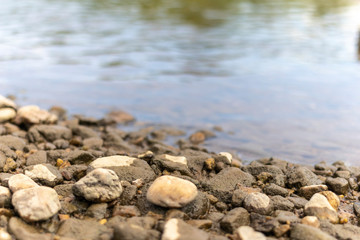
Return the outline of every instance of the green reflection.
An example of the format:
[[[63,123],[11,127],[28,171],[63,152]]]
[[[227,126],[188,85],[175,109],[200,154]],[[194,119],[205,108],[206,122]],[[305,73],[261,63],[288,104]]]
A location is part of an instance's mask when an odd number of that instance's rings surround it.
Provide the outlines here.
[[[140,18],[148,20],[166,19],[172,21],[178,21],[202,27],[205,26],[215,26],[228,20],[230,16],[234,16],[244,14],[249,14],[249,10],[252,16],[280,17],[291,11],[302,11],[311,12],[314,17],[321,17],[327,14],[339,11],[343,8],[358,3],[353,0],[86,0],[71,0],[87,5],[90,9],[95,11],[100,10],[116,11],[117,8],[123,11],[137,11]]]

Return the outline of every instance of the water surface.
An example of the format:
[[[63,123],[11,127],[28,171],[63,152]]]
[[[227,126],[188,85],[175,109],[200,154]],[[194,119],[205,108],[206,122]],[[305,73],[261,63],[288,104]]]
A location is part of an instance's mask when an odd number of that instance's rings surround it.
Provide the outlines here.
[[[360,81],[357,44],[360,24],[360,2],[355,0],[184,0],[167,1],[163,0],[132,1],[108,0],[54,0],[18,1],[2,0],[0,11],[0,84],[2,94],[15,94],[20,105],[37,104],[45,108],[55,105],[60,105],[68,109],[70,113],[80,113],[99,117],[113,109],[124,109],[132,113],[141,121],[171,125],[193,130],[200,127],[222,126],[226,130],[208,143],[214,151],[227,150],[237,152],[245,161],[267,156],[273,156],[296,162],[314,163],[323,160],[330,162],[342,160],[352,164],[358,164],[360,153]]]

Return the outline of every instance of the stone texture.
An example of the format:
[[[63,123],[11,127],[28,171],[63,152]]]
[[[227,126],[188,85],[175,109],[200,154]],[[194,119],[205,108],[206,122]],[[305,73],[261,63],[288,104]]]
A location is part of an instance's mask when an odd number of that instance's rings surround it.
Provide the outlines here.
[[[312,171],[305,167],[295,167],[291,169],[287,172],[287,174],[288,184],[293,187],[298,188],[311,185],[319,185],[322,183],[321,181]]]
[[[207,233],[188,224],[187,224],[183,221],[182,220],[173,218],[169,220],[165,223],[163,235],[162,234],[161,240],[187,240],[191,239],[204,240],[208,240],[209,237]]]
[[[317,193],[313,195],[313,196],[305,206],[304,211],[306,215],[311,216],[315,216],[319,218],[320,219],[329,220],[330,222],[337,223],[338,219],[337,213],[335,209],[331,206],[329,202],[325,196],[319,193]]]
[[[296,224],[291,230],[291,234],[290,236],[291,240],[336,240],[335,238],[317,228],[302,224]]]
[[[38,125],[31,127],[28,132],[28,137],[31,142],[38,142],[46,140],[46,141],[51,142],[52,142],[59,139],[63,139],[70,140],[72,136],[72,134],[71,130],[63,126],[55,125]]]
[[[111,231],[105,226],[95,221],[87,220],[81,220],[72,218],[67,220],[66,220],[62,223],[57,231],[57,235],[61,236],[62,237],[66,237],[79,240],[109,240],[112,238],[111,235]]]
[[[36,187],[32,188],[23,189],[19,190],[14,193],[12,199],[12,203],[15,209],[24,220],[29,221],[36,221],[45,220],[51,217],[57,213],[60,209],[60,203],[56,191],[51,188],[45,187]]]
[[[242,208],[234,208],[225,215],[222,219],[220,223],[221,228],[225,231],[229,233],[233,233],[235,230],[241,226],[246,226],[250,225],[250,215],[246,209]]]
[[[33,226],[26,223],[19,218],[15,217],[11,217],[11,218],[8,225],[8,229],[10,233],[14,235],[17,240],[53,240],[53,238],[51,234],[47,234],[41,233],[39,229],[38,229]]]
[[[16,114],[16,111],[14,109],[10,108],[0,108],[0,123],[2,123],[10,120],[14,118],[15,118]]]
[[[78,196],[82,197],[89,201],[96,202],[108,202],[114,200],[120,196],[123,190],[119,179],[114,171],[107,169],[99,168],[92,171],[73,185],[73,193]]]
[[[272,183],[264,187],[264,193],[271,196],[279,195],[285,197],[289,195],[289,191],[287,189]]]
[[[267,195],[260,193],[251,193],[245,197],[243,204],[245,209],[249,211],[249,212],[253,212],[265,215],[270,214],[273,209],[273,207],[270,199]]]
[[[244,172],[237,168],[229,167],[221,171],[216,175],[206,182],[204,187],[209,190],[212,194],[221,200],[225,202],[230,202],[234,191],[237,184],[241,184],[245,186],[250,187],[255,181],[254,177],[248,173]]]
[[[3,135],[5,136],[0,136],[0,144],[3,144],[7,146],[11,149],[15,151],[18,150],[22,151],[24,149],[25,145],[26,144],[24,140],[18,137],[10,135]]]
[[[245,171],[249,172],[250,173],[254,176],[256,176],[262,173],[269,173],[271,177],[269,178],[269,182],[280,186],[283,187],[285,186],[286,178],[286,177],[283,172],[279,167],[270,165],[263,165],[259,163],[255,162],[253,162],[252,165],[251,165],[244,167]]]
[[[344,195],[348,192],[349,188],[349,184],[347,180],[343,178],[332,178],[330,177],[326,179],[326,184],[330,187],[328,188],[337,194],[342,194]]]
[[[241,226],[236,230],[236,234],[239,239],[240,240],[265,240],[267,239],[264,234],[263,234],[260,232],[256,232],[252,227],[246,226]]]
[[[10,189],[13,193],[19,190],[24,189],[36,187],[40,186],[36,183],[29,177],[23,174],[17,174],[12,176],[11,176],[8,181],[8,184]]]
[[[146,197],[148,201],[156,205],[164,207],[168,207],[179,208],[184,206],[188,204],[195,199],[198,193],[197,187],[189,181],[179,178],[171,176],[163,176],[156,179],[152,184],[148,190]]]
[[[160,237],[160,232],[150,229],[146,229],[141,226],[124,222],[122,222],[118,224],[113,228],[114,230],[113,240],[134,240],[132,239],[141,240],[158,240]]]
[[[33,165],[45,163],[47,162],[47,156],[46,151],[44,151],[40,150],[42,151],[37,151],[29,156],[26,161],[26,165],[28,166]]]
[[[16,120],[17,123],[23,123],[31,125],[36,124],[42,124],[40,123],[50,124],[55,123],[57,120],[57,116],[53,114],[50,114],[48,111],[40,109],[38,106],[33,105],[29,105],[20,108],[17,113]]]
[[[10,190],[6,187],[0,186],[0,207],[2,208],[7,207],[7,208],[11,206],[11,194]]]

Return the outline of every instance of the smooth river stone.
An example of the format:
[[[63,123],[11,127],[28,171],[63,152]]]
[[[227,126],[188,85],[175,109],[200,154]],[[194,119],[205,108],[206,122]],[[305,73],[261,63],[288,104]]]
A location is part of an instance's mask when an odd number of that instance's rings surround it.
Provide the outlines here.
[[[0,111],[0,123],[5,122],[12,119],[16,116],[16,111],[14,109],[10,108],[1,108]]]
[[[109,169],[97,168],[89,173],[84,177],[74,184],[73,189],[73,193],[78,196],[82,197],[89,201],[96,202],[109,202],[118,198],[121,194],[123,190],[119,179],[115,172]]]
[[[48,187],[40,186],[42,187],[37,187],[19,190],[14,193],[12,199],[12,203],[16,210],[23,219],[27,221],[39,221],[48,219],[57,213],[61,208],[60,201],[59,203],[58,195],[54,189]]]
[[[156,179],[152,184],[148,190],[147,195],[147,200],[152,203],[159,206],[170,208],[179,208],[183,207],[194,200],[198,193],[197,187],[189,181],[179,178],[171,176],[163,176]]]
[[[103,168],[120,167],[131,166],[136,158],[129,157],[127,156],[116,155],[112,156],[99,158],[91,162],[90,166],[94,168]]]
[[[306,204],[304,209],[305,215],[310,216],[315,216],[323,220],[328,220],[333,223],[337,223],[338,219],[338,216],[336,211],[329,202],[327,198],[323,195],[319,193],[315,193],[312,197],[307,204]]]

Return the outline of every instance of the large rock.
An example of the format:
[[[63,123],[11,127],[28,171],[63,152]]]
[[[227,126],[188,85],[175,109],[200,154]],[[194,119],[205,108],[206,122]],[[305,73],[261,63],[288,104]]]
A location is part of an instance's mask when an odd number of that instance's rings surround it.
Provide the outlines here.
[[[163,176],[156,179],[149,188],[146,196],[148,201],[156,205],[164,207],[168,207],[179,208],[184,206],[193,201],[196,197],[198,193],[197,187],[189,181],[179,178],[171,176]]]
[[[120,181],[118,177],[114,171],[107,169],[99,168],[94,170],[78,181],[73,187],[73,193],[78,196],[82,197],[89,201],[96,202],[109,202],[114,200],[120,196],[123,190]]]
[[[293,187],[298,188],[311,185],[319,185],[322,183],[321,181],[312,171],[305,167],[295,167],[287,172],[288,184]]]
[[[72,219],[65,220],[60,226],[56,234],[62,237],[66,237],[71,239],[84,240],[108,240],[112,239],[111,235],[111,231],[105,226],[95,221],[87,220],[82,220],[71,218]]]
[[[337,223],[338,219],[338,216],[336,211],[337,210],[332,207],[327,198],[323,195],[319,193],[315,193],[309,201],[305,206],[304,211],[307,216],[315,216],[319,218],[320,219],[329,220],[330,222]]]
[[[47,220],[58,212],[61,208],[57,193],[54,189],[47,187],[36,187],[32,188],[23,189],[19,190],[14,193],[12,199],[12,203],[15,209],[24,220],[29,221],[36,221]]]
[[[317,228],[302,224],[296,224],[291,230],[291,240],[337,240],[330,235],[324,232]]]
[[[343,178],[332,178],[330,177],[326,179],[326,184],[329,186],[330,190],[331,190],[338,194],[342,194],[345,195],[349,190],[349,184],[347,180]]]
[[[209,239],[209,235],[205,232],[190,225],[179,219],[174,218],[169,220],[165,223],[163,235],[162,234],[161,240],[188,240],[192,239],[201,240],[207,240]]]
[[[237,184],[241,184],[250,187],[255,181],[254,177],[251,174],[244,172],[237,168],[229,167],[221,171],[216,175],[206,182],[204,187],[208,190],[215,196],[225,202],[231,202],[231,198],[234,190]]]
[[[31,142],[38,142],[46,140],[47,141],[52,142],[58,139],[64,139],[68,140],[72,138],[72,134],[71,130],[63,126],[55,125],[37,125],[32,127],[31,127],[28,132],[28,137]]]
[[[156,177],[154,172],[146,161],[135,158],[133,158],[126,156],[115,155],[113,156],[99,158],[90,163],[90,168],[104,168],[114,170],[121,180],[131,181],[130,182],[140,178],[147,182],[152,181]]]

